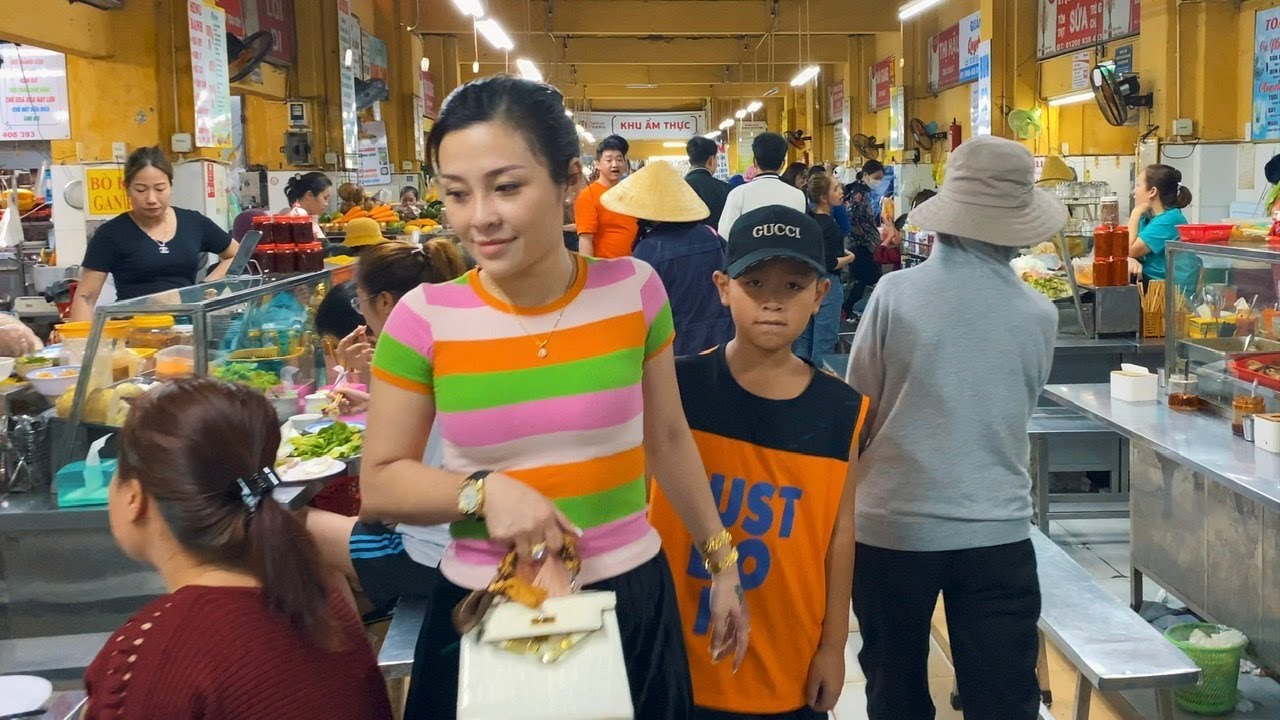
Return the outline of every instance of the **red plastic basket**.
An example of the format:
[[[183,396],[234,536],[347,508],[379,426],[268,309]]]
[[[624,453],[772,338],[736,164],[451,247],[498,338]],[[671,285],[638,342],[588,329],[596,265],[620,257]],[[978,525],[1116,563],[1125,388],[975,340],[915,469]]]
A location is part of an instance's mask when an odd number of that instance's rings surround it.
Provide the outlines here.
[[[1266,365],[1280,364],[1280,353],[1275,354],[1253,354],[1232,359],[1229,364],[1232,372],[1241,380],[1247,382],[1257,381],[1261,386],[1280,391],[1280,380],[1268,376],[1261,373],[1250,370],[1245,367],[1248,362],[1260,362]]]
[[[1205,244],[1227,244],[1234,226],[1230,224],[1187,224],[1177,226],[1180,238],[1185,242]]]

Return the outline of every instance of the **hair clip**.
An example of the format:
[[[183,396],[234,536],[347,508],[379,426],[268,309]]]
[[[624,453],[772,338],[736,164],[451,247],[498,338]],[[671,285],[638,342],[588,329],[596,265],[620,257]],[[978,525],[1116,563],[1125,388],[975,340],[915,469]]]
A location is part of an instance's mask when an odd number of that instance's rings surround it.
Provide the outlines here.
[[[249,509],[251,514],[257,509],[263,496],[282,483],[274,468],[265,467],[248,477],[239,477],[236,481],[241,490],[241,499]]]

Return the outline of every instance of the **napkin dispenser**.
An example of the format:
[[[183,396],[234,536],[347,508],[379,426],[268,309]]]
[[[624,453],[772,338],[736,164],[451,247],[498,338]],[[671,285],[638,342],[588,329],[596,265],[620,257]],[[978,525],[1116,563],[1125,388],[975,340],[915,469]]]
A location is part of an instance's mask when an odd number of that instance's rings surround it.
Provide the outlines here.
[[[1280,454],[1280,413],[1272,413],[1270,414],[1258,414],[1253,416],[1254,430],[1254,442],[1256,447],[1268,452]]]
[[[1112,399],[1128,402],[1153,402],[1157,400],[1157,377],[1144,367],[1125,363],[1120,370],[1112,371],[1110,378],[1110,392]]]
[[[68,464],[59,470],[56,475],[57,501],[59,507],[69,507],[103,505],[107,504],[109,485],[118,463],[115,459],[100,459],[101,450],[111,435],[106,435],[91,444],[85,461],[79,461]]]

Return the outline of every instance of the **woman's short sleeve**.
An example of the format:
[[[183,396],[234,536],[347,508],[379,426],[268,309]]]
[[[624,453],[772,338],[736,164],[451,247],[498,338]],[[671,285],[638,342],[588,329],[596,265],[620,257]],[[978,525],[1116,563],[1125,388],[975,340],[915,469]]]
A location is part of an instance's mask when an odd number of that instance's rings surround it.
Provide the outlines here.
[[[673,343],[675,336],[673,319],[669,300],[665,287],[657,273],[650,265],[641,261],[632,259],[638,266],[639,275],[643,280],[641,288],[641,299],[647,330],[645,346],[645,360],[652,359]]]
[[[107,273],[111,273],[113,269],[117,240],[112,223],[107,223],[97,229],[89,241],[81,265],[84,269]]]
[[[219,255],[225,251],[230,246],[232,238],[227,232],[223,230],[207,217],[198,213],[194,213],[199,228],[201,251]]]
[[[429,394],[434,391],[433,362],[433,338],[430,323],[427,316],[426,286],[421,286],[403,297],[393,309],[378,340],[372,364],[372,374],[379,379],[392,385],[418,393]]]

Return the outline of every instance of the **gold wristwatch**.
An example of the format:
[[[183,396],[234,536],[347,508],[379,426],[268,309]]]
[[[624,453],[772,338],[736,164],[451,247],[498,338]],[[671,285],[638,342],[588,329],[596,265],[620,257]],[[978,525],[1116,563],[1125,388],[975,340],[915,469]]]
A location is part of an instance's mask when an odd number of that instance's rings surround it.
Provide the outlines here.
[[[479,518],[483,513],[485,497],[484,480],[494,471],[490,470],[481,470],[473,473],[466,478],[459,487],[457,498],[458,510],[462,515],[468,518]]]

